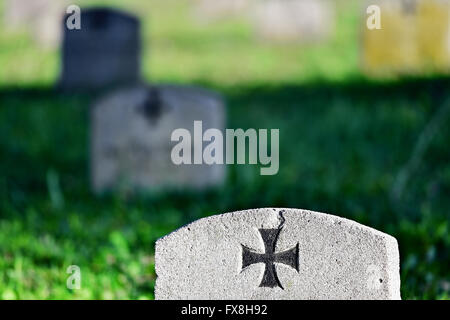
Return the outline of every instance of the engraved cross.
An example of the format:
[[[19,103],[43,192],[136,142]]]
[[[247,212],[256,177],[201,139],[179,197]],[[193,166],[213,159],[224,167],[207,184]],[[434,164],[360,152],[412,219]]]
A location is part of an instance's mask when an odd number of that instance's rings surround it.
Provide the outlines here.
[[[279,233],[281,229],[277,228],[278,229],[258,229],[263,240],[265,249],[264,253],[258,253],[241,244],[242,248],[242,270],[251,265],[257,263],[265,263],[265,268],[263,277],[259,286],[262,287],[268,287],[272,288],[277,286],[284,290],[278,278],[275,267],[275,263],[281,263],[289,266],[293,268],[298,272],[299,270],[298,260],[299,254],[299,248],[298,244],[292,248],[283,252],[275,253],[275,248]]]

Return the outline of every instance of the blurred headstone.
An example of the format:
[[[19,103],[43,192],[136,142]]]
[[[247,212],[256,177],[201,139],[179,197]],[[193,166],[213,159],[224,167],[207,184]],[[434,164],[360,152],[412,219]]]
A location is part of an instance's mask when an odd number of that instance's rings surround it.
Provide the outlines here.
[[[400,73],[416,73],[424,71],[450,71],[450,0],[374,0],[369,3],[379,5],[381,12],[381,29],[368,30],[363,22],[363,67],[368,74],[377,75]],[[365,13],[363,18],[368,19]]]
[[[251,10],[253,3],[254,5],[255,0],[197,0],[193,7],[197,20],[209,22],[244,15]]]
[[[140,24],[137,18],[127,13],[117,10],[106,8],[81,9],[81,30],[64,28],[64,35],[62,53],[62,73],[59,85],[64,89],[82,89],[95,90],[123,84],[137,83],[140,79]]]
[[[443,70],[450,71],[450,0],[421,0],[418,4],[418,38],[419,56],[432,68],[436,70]]]
[[[331,2],[327,0],[268,0],[258,2],[255,9],[254,20],[256,30],[260,37],[267,40],[290,42],[319,42],[325,39],[334,28],[334,8]]]
[[[91,116],[91,180],[94,191],[98,193],[112,189],[121,190],[138,190],[185,187],[200,188],[218,185],[225,179],[225,165],[191,164],[175,165],[171,159],[172,148],[178,143],[170,141],[174,129],[183,128],[193,132],[194,121],[199,120],[203,122],[203,130],[210,128],[223,130],[225,125],[225,113],[223,101],[219,95],[203,89],[192,87],[162,85],[153,87],[139,86],[121,89],[107,95],[95,104]]]
[[[35,41],[41,46],[49,48],[57,47],[61,39],[61,30],[60,26],[64,16],[66,7],[70,1],[67,0],[6,0],[4,10],[4,20],[6,30],[14,31],[15,30],[23,30],[31,33]]]
[[[157,276],[155,288],[155,298],[173,300],[180,299],[279,300],[302,299],[400,299],[399,251],[396,239],[389,235],[350,220],[327,214],[296,209],[261,208],[223,214],[200,219],[177,230],[158,240],[155,247],[155,269]]]

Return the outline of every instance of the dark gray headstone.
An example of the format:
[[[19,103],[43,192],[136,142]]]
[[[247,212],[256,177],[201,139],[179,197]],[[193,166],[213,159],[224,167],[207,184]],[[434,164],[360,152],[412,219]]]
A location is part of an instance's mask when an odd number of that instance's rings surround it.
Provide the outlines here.
[[[87,89],[94,90],[112,86],[138,82],[140,77],[140,23],[136,17],[120,11],[107,8],[81,9],[81,30],[69,30],[64,24],[64,34],[62,52],[62,74],[60,84],[63,89]]]

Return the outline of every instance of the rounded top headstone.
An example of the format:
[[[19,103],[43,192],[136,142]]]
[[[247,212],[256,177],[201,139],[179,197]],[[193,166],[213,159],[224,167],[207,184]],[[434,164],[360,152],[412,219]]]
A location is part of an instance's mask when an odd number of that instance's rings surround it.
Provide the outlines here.
[[[158,240],[155,247],[155,267],[157,275],[155,290],[155,299],[351,299],[400,299],[399,253],[396,239],[389,235],[350,220],[327,214],[298,209],[260,208],[222,214],[201,219],[185,226]]]

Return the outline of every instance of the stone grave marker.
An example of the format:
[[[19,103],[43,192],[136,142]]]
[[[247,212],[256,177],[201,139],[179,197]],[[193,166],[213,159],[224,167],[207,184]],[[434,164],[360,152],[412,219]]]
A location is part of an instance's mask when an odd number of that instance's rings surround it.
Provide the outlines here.
[[[82,89],[95,90],[118,85],[137,83],[140,79],[140,24],[137,18],[127,13],[118,10],[106,8],[95,8],[85,9],[81,8],[81,30],[64,28],[64,33],[62,53],[62,73],[59,85],[64,89]]]
[[[175,165],[171,159],[172,148],[178,142],[171,142],[172,131],[179,128],[189,129],[194,144],[193,129],[195,121],[202,120],[203,131],[210,128],[225,130],[225,112],[222,98],[216,93],[200,88],[170,85],[148,86],[139,85],[118,90],[100,99],[94,106],[91,113],[91,180],[94,191],[101,192],[111,189],[128,189],[139,190],[168,188],[202,188],[221,184],[225,177],[225,165],[189,164]]]
[[[428,66],[435,70],[450,72],[450,0],[422,0],[417,3],[418,16],[417,31],[419,56],[423,59],[426,68]]]
[[[257,33],[262,39],[285,42],[318,42],[324,40],[334,28],[334,8],[331,2],[327,0],[268,0],[266,1],[261,1],[256,4],[255,11],[253,18],[254,25]]]
[[[366,26],[367,15],[364,9],[362,56],[363,67],[366,72],[371,75],[402,74],[414,74],[429,71],[450,72],[450,0],[368,0],[367,5],[371,4],[378,5],[381,10],[381,29],[369,30]]]
[[[155,249],[155,266],[157,276],[155,290],[156,299],[345,299],[400,299],[399,253],[396,239],[384,233],[349,220],[331,215],[299,209],[286,209],[264,208],[222,214],[201,219],[185,226],[158,240]]]
[[[68,0],[8,0],[5,2],[4,17],[5,29],[9,31],[22,30],[30,33],[35,41],[42,47],[47,48],[58,47],[61,37],[61,30],[60,26],[64,16],[65,10],[69,3]]]
[[[196,0],[193,7],[196,20],[201,21],[207,22],[216,21],[223,19],[235,18],[241,16],[245,16],[253,7],[255,0]]]

